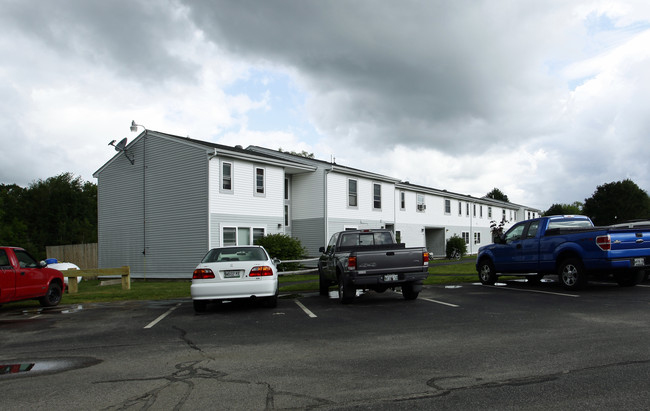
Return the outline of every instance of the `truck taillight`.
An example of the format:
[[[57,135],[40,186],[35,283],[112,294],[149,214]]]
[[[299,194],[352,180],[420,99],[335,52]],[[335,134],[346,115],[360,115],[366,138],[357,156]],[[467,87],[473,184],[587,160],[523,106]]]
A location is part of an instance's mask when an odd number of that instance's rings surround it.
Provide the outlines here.
[[[596,243],[599,248],[604,251],[610,251],[611,249],[611,238],[609,234],[605,235],[596,237]]]
[[[271,267],[269,266],[257,266],[252,268],[249,274],[250,277],[265,276],[271,276],[273,275],[273,271]]]
[[[356,270],[357,264],[357,260],[356,256],[353,256],[348,258],[348,269],[352,270]]]
[[[195,269],[193,273],[193,279],[208,279],[215,278],[215,276],[212,270],[210,269]]]
[[[428,264],[429,260],[429,253],[427,252],[423,252],[423,262],[425,265]]]

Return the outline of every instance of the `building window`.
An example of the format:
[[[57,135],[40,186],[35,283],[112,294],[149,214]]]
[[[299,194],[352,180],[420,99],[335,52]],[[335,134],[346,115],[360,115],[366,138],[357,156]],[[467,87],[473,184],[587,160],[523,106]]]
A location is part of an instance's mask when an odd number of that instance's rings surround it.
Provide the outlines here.
[[[462,203],[460,200],[458,203],[458,215],[461,216],[462,214]]]
[[[247,227],[223,227],[222,234],[222,242],[223,246],[249,245],[254,243],[265,235],[265,228]]]
[[[285,200],[289,200],[289,191],[290,187],[289,180],[290,179],[286,178],[284,180],[284,198]]]
[[[479,209],[480,211],[480,218],[483,218],[483,206],[481,205]]]
[[[502,221],[506,221],[506,210],[504,210],[506,209],[502,210]]]
[[[470,204],[468,203],[466,203],[466,216],[468,216],[469,218],[470,212]]]
[[[423,194],[417,194],[417,211],[422,212],[424,212],[426,209],[425,198]]]
[[[382,209],[381,208],[381,184],[374,183],[373,186],[373,209],[378,210]]]
[[[466,244],[469,244],[470,240],[470,236],[469,232],[462,232],[462,237]]]
[[[480,244],[481,240],[480,232],[475,232],[474,235],[474,244]]]
[[[405,210],[405,193],[406,192],[402,191],[400,193],[400,206],[401,210]]]
[[[444,210],[445,214],[450,214],[451,212],[451,201],[449,199],[445,199],[444,201],[445,203],[444,207],[446,208]]]
[[[256,244],[258,240],[265,236],[265,229],[263,228],[253,228],[253,244]]]
[[[492,207],[488,206],[488,218],[492,218]]]
[[[223,246],[233,246],[237,245],[237,241],[236,228],[234,227],[224,227],[223,230]]]
[[[290,225],[289,210],[289,206],[285,204],[284,209],[284,223],[285,227],[291,226]]]
[[[263,196],[265,193],[265,169],[256,167],[255,170],[255,195],[259,196]]]
[[[233,188],[232,167],[232,163],[228,162],[222,162],[221,185],[221,190],[223,191],[232,192]]]
[[[477,208],[476,204],[473,204],[473,217],[476,217],[477,215]]]
[[[348,206],[351,207],[357,207],[357,180],[352,179],[348,179]]]

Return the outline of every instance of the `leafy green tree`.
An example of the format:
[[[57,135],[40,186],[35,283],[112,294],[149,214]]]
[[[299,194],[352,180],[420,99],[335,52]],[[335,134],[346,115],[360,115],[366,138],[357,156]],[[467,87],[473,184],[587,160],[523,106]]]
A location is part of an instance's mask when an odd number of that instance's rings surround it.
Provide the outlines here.
[[[496,188],[494,188],[494,189],[487,193],[485,197],[501,201],[508,202],[509,202],[508,196],[501,191],[500,189]]]
[[[646,191],[642,190],[639,186],[629,179],[622,180],[624,181],[612,182],[598,186],[592,197],[586,199],[583,208],[583,213],[591,218],[595,225],[608,225],[636,219],[650,219],[650,198]]]
[[[97,241],[97,188],[95,184],[82,181],[80,177],[75,177],[69,172],[57,176],[34,182],[27,189],[14,185],[0,185],[0,243],[21,246],[29,250],[38,258],[45,258],[45,247],[49,245],[92,243]]]
[[[572,204],[554,204],[547,210],[544,213],[545,216],[558,215],[578,215],[582,214],[583,203],[577,201]]]

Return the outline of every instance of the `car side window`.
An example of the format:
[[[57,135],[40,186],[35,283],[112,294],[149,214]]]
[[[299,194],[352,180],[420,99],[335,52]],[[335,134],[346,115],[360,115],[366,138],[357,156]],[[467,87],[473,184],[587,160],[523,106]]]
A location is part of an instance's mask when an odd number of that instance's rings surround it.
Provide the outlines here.
[[[524,224],[520,224],[515,226],[506,233],[505,238],[506,243],[508,243],[519,240],[521,239],[525,226]]]
[[[27,252],[20,250],[15,250],[14,252],[19,261],[19,264],[21,268],[36,268],[39,266],[36,260],[31,257]]]
[[[539,221],[534,221],[530,223],[525,239],[526,238],[535,238],[537,234],[539,227]]]
[[[338,239],[338,233],[332,236],[328,244],[326,252],[329,253],[333,252],[334,249],[336,245],[336,243]]]
[[[0,268],[6,267],[10,266],[8,257],[5,250],[0,250]]]

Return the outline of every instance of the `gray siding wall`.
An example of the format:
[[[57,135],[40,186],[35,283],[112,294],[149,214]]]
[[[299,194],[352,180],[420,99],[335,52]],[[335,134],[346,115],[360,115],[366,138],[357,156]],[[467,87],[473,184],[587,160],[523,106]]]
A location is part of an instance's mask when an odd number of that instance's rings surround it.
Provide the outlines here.
[[[327,244],[327,240],[325,240],[324,226],[325,226],[324,218],[312,218],[314,219],[292,220],[292,233],[293,237],[299,239],[301,243],[307,250],[309,256],[319,256],[319,247],[326,246]]]
[[[192,271],[208,249],[208,158],[205,150],[150,134],[128,149],[135,155],[135,164],[131,165],[123,156],[105,168],[99,175],[99,267],[131,266],[131,276],[137,278],[191,278]]]

